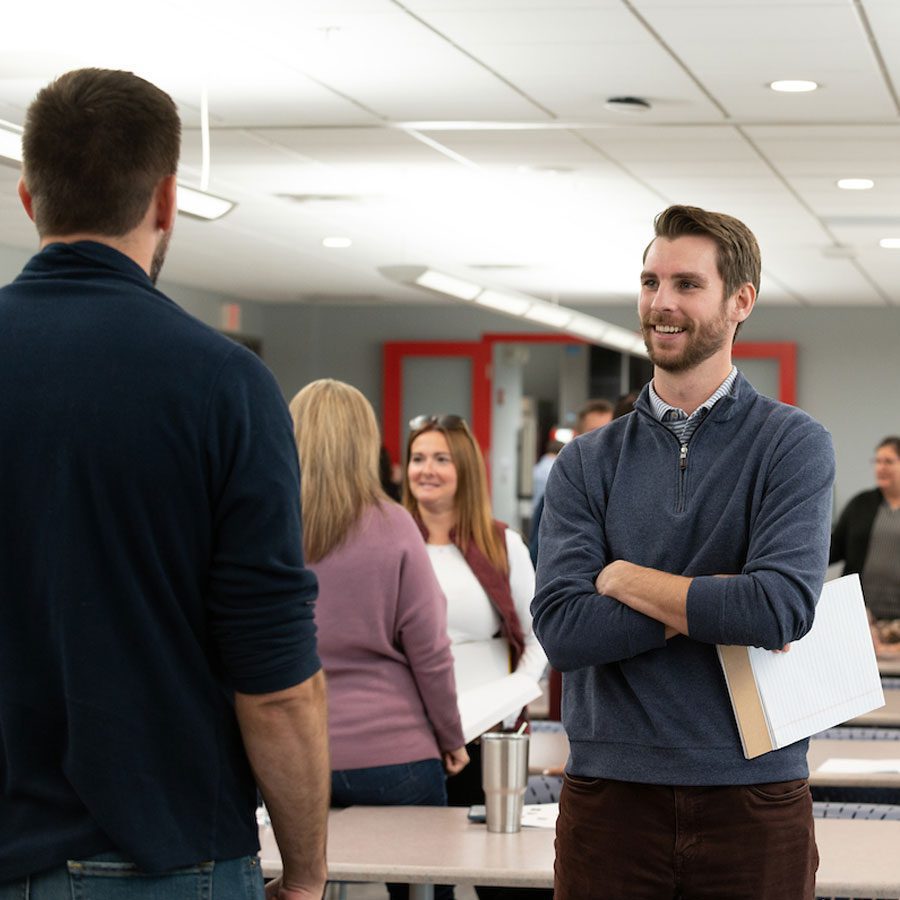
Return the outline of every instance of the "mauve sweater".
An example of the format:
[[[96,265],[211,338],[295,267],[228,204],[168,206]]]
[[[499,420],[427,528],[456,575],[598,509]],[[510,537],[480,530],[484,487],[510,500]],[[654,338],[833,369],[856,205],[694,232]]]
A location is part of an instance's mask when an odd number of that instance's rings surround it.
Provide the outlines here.
[[[459,718],[446,617],[446,601],[436,579],[423,540],[409,513],[392,501],[368,509],[343,544],[311,567],[319,579],[319,597],[316,608],[320,656],[328,680],[329,730],[332,770],[342,770],[397,764],[439,757],[442,752],[465,745]]]

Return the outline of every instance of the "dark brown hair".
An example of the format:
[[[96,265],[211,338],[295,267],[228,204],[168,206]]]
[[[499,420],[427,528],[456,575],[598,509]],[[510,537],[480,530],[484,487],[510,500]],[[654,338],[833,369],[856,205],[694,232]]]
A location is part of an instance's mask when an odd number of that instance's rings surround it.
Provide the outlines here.
[[[900,437],[896,436],[889,436],[882,439],[876,447],[876,451],[884,447],[888,447],[892,448],[896,455],[900,457]]]
[[[88,68],[66,73],[41,90],[27,111],[23,139],[23,178],[32,199],[36,226],[40,236],[61,236],[84,232],[114,237],[125,235],[140,223],[162,178],[176,174],[182,129],[175,104],[167,94],[145,80],[129,72]]]
[[[579,433],[583,433],[584,429],[584,424],[587,416],[593,413],[603,414],[608,413],[612,417],[614,409],[613,405],[609,400],[598,398],[586,401],[578,410],[576,420],[576,429]]]
[[[733,296],[744,283],[750,282],[758,295],[761,275],[761,254],[756,238],[745,224],[732,216],[689,206],[673,205],[662,212],[655,218],[655,235],[670,240],[689,235],[705,236],[711,238],[717,246],[717,269],[724,283],[724,299]],[[649,244],[644,253],[644,260],[649,249]]]

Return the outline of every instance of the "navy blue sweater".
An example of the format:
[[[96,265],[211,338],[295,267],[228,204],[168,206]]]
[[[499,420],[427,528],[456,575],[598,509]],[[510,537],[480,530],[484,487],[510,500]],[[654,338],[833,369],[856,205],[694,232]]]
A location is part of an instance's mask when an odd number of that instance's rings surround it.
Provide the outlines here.
[[[692,436],[684,469],[679,466],[679,440],[651,414],[645,387],[634,412],[565,446],[550,473],[541,523],[536,595],[532,605],[534,628],[553,666],[564,674],[563,717],[572,748],[568,769],[572,774],[658,784],[704,785],[756,783],[806,777],[806,741],[745,761],[715,647],[716,643],[778,648],[801,637],[811,626],[827,563],[834,461],[829,433],[802,411],[762,396],[739,374],[732,394],[719,400]],[[605,563],[618,559],[693,578],[687,600],[688,634],[665,641],[663,624],[595,591],[594,580]]]
[[[153,287],[136,263],[104,244],[53,244],[32,258],[17,280],[0,291],[0,465],[4,483],[0,529],[0,882],[83,856],[114,848],[151,872],[254,852],[258,848],[254,813],[256,794],[233,711],[233,690],[256,693],[282,689],[305,680],[318,669],[312,613],[316,578],[302,566],[298,473],[289,415],[272,374],[253,354],[198,322]]]

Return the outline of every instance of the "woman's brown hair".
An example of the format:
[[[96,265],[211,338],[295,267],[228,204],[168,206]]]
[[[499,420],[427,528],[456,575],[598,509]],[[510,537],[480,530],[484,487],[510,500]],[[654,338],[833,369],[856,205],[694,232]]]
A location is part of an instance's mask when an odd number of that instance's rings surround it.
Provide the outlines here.
[[[498,570],[505,574],[509,571],[505,542],[501,533],[494,527],[485,466],[481,451],[464,420],[457,417],[430,417],[422,427],[411,431],[407,442],[403,484],[403,505],[412,513],[418,512],[417,503],[411,492],[408,472],[413,442],[420,436],[430,431],[440,432],[446,438],[457,476],[457,488],[455,498],[455,522],[456,540],[464,554],[472,541]]]

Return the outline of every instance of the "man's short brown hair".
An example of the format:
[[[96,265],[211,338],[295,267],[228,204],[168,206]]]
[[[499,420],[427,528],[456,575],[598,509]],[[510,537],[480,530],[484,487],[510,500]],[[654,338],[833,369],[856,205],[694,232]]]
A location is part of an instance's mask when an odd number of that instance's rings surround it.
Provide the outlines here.
[[[608,414],[612,417],[614,409],[613,405],[610,401],[600,398],[596,398],[587,400],[579,409],[576,418],[576,430],[580,435],[584,430],[585,421],[590,414]]]
[[[175,103],[166,93],[131,72],[86,68],[66,73],[41,90],[27,111],[23,139],[23,178],[32,199],[35,222],[40,236],[62,236],[83,232],[119,238],[134,229],[144,217],[160,179],[176,174],[180,147],[181,127]]]
[[[717,269],[724,283],[724,297],[728,298],[735,294],[743,284],[750,282],[758,295],[760,286],[761,266],[761,254],[756,238],[745,224],[732,216],[691,206],[674,205],[661,212],[655,219],[655,236],[672,240],[684,236],[706,236],[713,240],[717,247]],[[644,253],[644,260],[649,250],[649,245]]]

